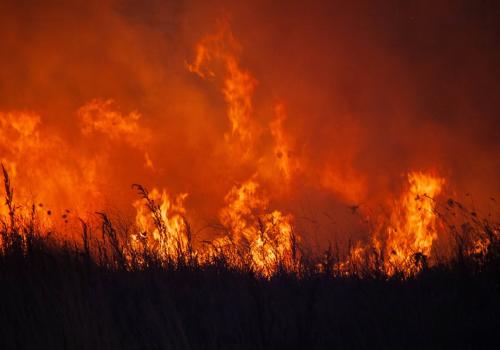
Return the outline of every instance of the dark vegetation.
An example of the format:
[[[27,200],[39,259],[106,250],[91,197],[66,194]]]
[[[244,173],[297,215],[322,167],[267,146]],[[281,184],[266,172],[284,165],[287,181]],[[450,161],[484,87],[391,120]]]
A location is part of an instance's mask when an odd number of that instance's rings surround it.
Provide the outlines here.
[[[342,274],[335,272],[335,254],[328,250],[322,260],[322,269],[316,268],[318,262],[304,257],[300,274],[280,269],[270,278],[259,277],[248,268],[232,268],[221,256],[203,264],[184,258],[173,261],[159,261],[145,252],[137,266],[127,265],[124,249],[113,223],[104,213],[100,213],[102,237],[99,242],[92,241],[90,226],[82,221],[81,242],[77,247],[72,243],[63,243],[40,233],[33,216],[20,220],[17,216],[8,175],[4,173],[8,218],[1,223],[2,249],[0,259],[0,349],[219,349],[224,348],[233,349],[430,348],[500,348],[500,244],[494,227],[484,224],[481,234],[490,236],[487,252],[480,254],[470,253],[467,237],[480,228],[464,225],[456,236],[456,248],[452,258],[425,268],[417,275],[407,278],[398,275],[390,277],[380,273],[358,273]]]

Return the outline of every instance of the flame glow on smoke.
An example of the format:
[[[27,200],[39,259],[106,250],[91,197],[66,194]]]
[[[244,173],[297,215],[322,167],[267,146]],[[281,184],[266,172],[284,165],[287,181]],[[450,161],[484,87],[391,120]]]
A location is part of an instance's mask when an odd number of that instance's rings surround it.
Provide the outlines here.
[[[204,4],[168,2],[140,6],[127,1],[104,1],[91,4],[31,6],[24,8],[8,1],[0,16],[1,50],[11,57],[0,57],[0,159],[10,176],[18,212],[26,216],[35,210],[41,225],[71,239],[79,218],[91,221],[96,211],[117,212],[136,222],[126,238],[133,252],[147,251],[165,260],[175,260],[191,254],[204,261],[222,253],[236,267],[243,257],[251,262],[252,270],[268,276],[280,268],[294,270],[299,256],[298,243],[312,248],[334,241],[355,241],[343,266],[361,261],[369,249],[377,250],[389,275],[403,270],[410,275],[430,258],[440,234],[435,208],[438,198],[468,191],[487,196],[498,194],[499,143],[488,136],[498,123],[490,116],[500,109],[474,110],[476,105],[489,105],[476,96],[474,88],[450,83],[444,90],[427,97],[429,87],[456,75],[444,68],[440,57],[454,56],[487,66],[492,55],[486,48],[482,57],[455,54],[454,42],[435,59],[421,58],[413,51],[430,44],[424,38],[440,38],[432,16],[423,24],[400,23],[396,12],[380,24],[378,11],[368,8],[289,4],[279,9],[263,1],[252,4]],[[462,74],[490,91],[496,91],[496,80],[474,65]],[[403,25],[408,33],[422,33],[424,42],[415,42],[416,48],[403,46],[418,36],[399,41],[391,36]],[[129,186],[133,183],[143,183],[139,200]],[[466,124],[481,112],[485,115],[481,122]],[[9,209],[1,205],[0,214],[8,218]],[[484,39],[484,29],[473,34]]]

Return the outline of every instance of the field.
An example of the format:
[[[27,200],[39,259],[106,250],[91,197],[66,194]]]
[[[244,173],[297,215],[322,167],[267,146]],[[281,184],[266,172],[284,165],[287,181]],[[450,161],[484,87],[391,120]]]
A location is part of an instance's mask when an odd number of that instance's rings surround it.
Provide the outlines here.
[[[89,227],[82,221],[81,242],[62,241],[53,235],[40,233],[34,219],[16,217],[8,175],[5,173],[7,200],[11,216],[2,225],[2,253],[0,257],[0,292],[2,323],[0,329],[0,346],[4,349],[61,349],[236,349],[414,348],[496,348],[500,343],[500,242],[491,225],[485,222],[481,234],[490,235],[487,250],[481,254],[470,253],[463,237],[458,236],[452,257],[430,266],[419,264],[419,272],[409,275],[402,272],[390,275],[382,270],[375,270],[368,257],[361,264],[344,269],[332,249],[326,250],[323,257],[301,256],[293,271],[281,264],[268,276],[254,270],[250,263],[234,266],[224,254],[215,255],[209,260],[201,261],[192,255],[180,255],[166,260],[147,251],[130,258],[119,233],[105,214],[100,214],[102,219],[101,237],[90,238]]]
[[[175,0],[0,0],[0,349],[500,349],[500,1],[446,0],[433,1]]]
[[[0,330],[2,348],[139,349],[205,349],[238,348],[258,349],[281,348],[290,349],[319,348],[494,348],[500,344],[499,257],[477,272],[465,262],[455,261],[446,266],[435,267],[408,280],[347,277],[334,277],[317,272],[298,277],[294,274],[280,273],[268,280],[246,272],[233,270],[222,263],[205,266],[152,266],[140,271],[129,271],[100,267],[85,259],[85,255],[69,247],[57,248],[35,239],[26,254],[10,250],[0,258],[2,326]]]

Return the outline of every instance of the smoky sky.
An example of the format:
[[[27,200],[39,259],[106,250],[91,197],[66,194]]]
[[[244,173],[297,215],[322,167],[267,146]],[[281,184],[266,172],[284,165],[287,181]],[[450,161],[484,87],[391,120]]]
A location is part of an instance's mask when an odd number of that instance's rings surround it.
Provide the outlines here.
[[[107,168],[108,190],[113,198],[121,198],[133,182],[141,181],[150,186],[164,186],[175,192],[188,192],[191,205],[205,217],[211,216],[234,181],[243,181],[256,171],[250,166],[234,169],[208,151],[222,143],[229,125],[219,83],[206,81],[188,71],[185,66],[193,59],[195,45],[203,36],[213,32],[218,18],[227,17],[234,36],[241,46],[238,62],[257,80],[252,118],[265,128],[272,118],[272,106],[279,101],[286,109],[285,131],[295,141],[294,153],[306,168],[291,184],[292,190],[275,201],[292,210],[314,203],[334,210],[355,202],[377,202],[399,189],[406,173],[413,170],[432,171],[446,178],[450,195],[460,196],[470,191],[480,198],[500,195],[500,104],[499,99],[500,63],[500,4],[495,1],[268,1],[150,1],[2,1],[0,11],[0,110],[33,110],[42,115],[44,132],[55,132],[84,153],[88,149],[75,120],[75,111],[90,100],[97,98],[114,100],[124,112],[137,111],[142,115],[141,123],[155,133],[148,150],[158,169],[150,173],[141,166],[141,156],[121,144],[109,149],[114,166]],[[360,194],[352,195],[340,189],[314,183],[325,169],[335,173],[345,191],[359,183]],[[272,142],[265,134],[262,149]],[[267,187],[267,192],[282,192]]]

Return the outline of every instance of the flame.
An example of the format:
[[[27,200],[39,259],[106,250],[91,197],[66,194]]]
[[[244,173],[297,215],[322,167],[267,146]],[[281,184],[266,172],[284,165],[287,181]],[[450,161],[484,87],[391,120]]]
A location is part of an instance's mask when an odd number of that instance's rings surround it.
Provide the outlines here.
[[[286,182],[289,182],[293,176],[295,174],[301,170],[301,165],[295,151],[296,148],[295,143],[285,131],[283,125],[287,117],[285,107],[282,103],[277,103],[274,108],[275,118],[270,124],[270,131],[275,141],[274,152],[279,170],[281,171]]]
[[[85,136],[89,136],[95,133],[101,133],[101,135],[112,140],[122,140],[134,147],[144,152],[145,166],[149,168],[154,169],[153,164],[147,151],[146,150],[152,136],[150,130],[145,128],[140,125],[141,114],[136,111],[132,111],[128,115],[124,115],[117,110],[113,100],[104,100],[94,99],[80,108],[77,113],[81,121],[81,131]]]
[[[226,257],[228,265],[239,269],[247,265],[256,273],[268,278],[280,268],[294,272],[297,265],[296,236],[293,231],[291,215],[285,215],[277,210],[266,212],[268,200],[258,193],[258,184],[252,179],[239,186],[234,186],[225,197],[227,206],[220,210],[220,221],[225,227],[225,234],[214,239],[209,246],[195,251],[191,244],[190,232],[185,218],[186,212],[184,204],[188,194],[181,194],[172,199],[165,190],[161,192],[155,188],[149,193],[141,187],[143,198],[134,202],[136,213],[136,232],[130,235],[130,258],[146,252],[163,261],[176,262],[187,257],[196,258],[201,263],[210,261],[221,253]]]
[[[237,252],[245,248],[243,254],[251,260],[251,269],[265,276],[270,276],[280,268],[293,271],[296,260],[296,238],[292,226],[293,217],[289,214],[285,215],[278,211],[267,212],[268,200],[258,192],[259,185],[252,179],[239,186],[234,186],[225,197],[226,206],[220,212],[220,221],[226,228],[228,233],[225,237],[217,239],[214,243],[218,250],[236,247]],[[234,257],[230,257],[230,261],[238,261]]]
[[[237,55],[241,48],[239,44],[234,38],[227,21],[218,21],[218,29],[216,33],[205,37],[196,45],[196,56],[193,63],[187,65],[189,71],[196,74],[205,79],[209,77],[217,78],[214,66],[221,64],[223,68],[221,73],[223,81],[222,93],[227,104],[227,115],[231,125],[231,133],[225,135],[227,141],[236,140],[244,155],[248,156],[251,152],[251,148],[257,136],[257,127],[252,118],[253,105],[252,98],[257,82],[251,74],[241,68]]]
[[[20,211],[26,215],[35,208],[46,224],[67,222],[68,218],[69,208],[82,212],[99,201],[100,194],[96,172],[97,158],[74,158],[66,142],[57,136],[42,130],[42,119],[37,113],[21,111],[13,111],[6,113],[0,113],[0,148],[2,156],[1,161],[5,166],[11,178],[11,182],[15,187],[15,199]]]
[[[393,202],[388,220],[382,215],[376,217],[377,222],[369,244],[364,244],[358,241],[350,248],[346,259],[338,263],[339,272],[344,275],[370,273],[382,271],[389,276],[400,273],[407,277],[417,273],[431,262],[433,243],[438,239],[437,215],[435,208],[435,197],[441,193],[445,180],[440,177],[420,172],[411,172],[407,175],[408,187],[398,200]]]
[[[70,233],[79,225],[78,218],[90,219],[92,213],[103,204],[103,190],[108,180],[107,175],[109,161],[113,151],[110,146],[124,143],[143,152],[147,167],[153,168],[153,164],[147,150],[151,135],[151,131],[140,124],[141,115],[135,111],[128,114],[121,114],[113,100],[102,100],[96,99],[90,101],[78,109],[75,115],[79,121],[84,143],[80,144],[60,135],[51,128],[45,127],[43,118],[39,114],[29,111],[20,111],[0,112],[0,160],[8,172],[14,189],[14,198],[16,205],[16,212],[22,217],[30,217],[34,214],[41,223],[48,228],[57,227],[58,231]],[[89,152],[86,148],[86,144],[96,144],[95,153]],[[1,206],[0,213],[3,217],[7,216],[7,207]],[[99,141],[92,138],[99,135]]]
[[[192,254],[200,261],[209,261],[219,252],[224,252],[231,266],[249,268],[267,277],[283,268],[290,271],[297,271],[297,242],[301,239],[294,226],[313,213],[350,208],[377,227],[353,226],[353,232],[362,234],[364,240],[354,243],[339,268],[344,274],[368,262],[373,268],[379,263],[369,258],[374,251],[383,259],[383,269],[391,275],[401,272],[410,275],[420,270],[432,256],[433,248],[440,234],[434,199],[442,193],[445,180],[437,176],[420,172],[411,153],[413,144],[406,141],[411,120],[397,120],[381,127],[371,121],[386,122],[385,115],[414,104],[407,100],[389,109],[387,101],[379,101],[365,92],[376,89],[354,89],[358,80],[365,84],[364,76],[339,76],[339,82],[308,82],[310,77],[294,77],[308,71],[316,79],[327,65],[308,70],[307,64],[317,51],[301,50],[305,61],[295,61],[289,54],[278,68],[272,54],[257,52],[266,45],[251,45],[252,65],[245,64],[242,45],[237,41],[227,20],[220,20],[215,31],[196,40],[194,56],[185,66],[185,52],[169,61],[168,70],[163,67],[165,56],[155,59],[156,45],[144,45],[139,26],[116,42],[113,35],[106,36],[103,54],[115,59],[121,69],[104,72],[100,65],[75,64],[76,68],[57,65],[57,69],[82,80],[81,93],[71,95],[71,89],[50,91],[64,104],[40,97],[24,102],[23,96],[31,86],[15,79],[6,82],[22,91],[9,103],[2,103],[2,108],[20,101],[29,106],[39,106],[40,110],[0,110],[0,160],[10,174],[17,214],[28,218],[34,210],[40,223],[51,230],[66,233],[73,219],[90,217],[96,210],[106,211],[109,202],[126,211],[132,202],[136,212],[126,219],[135,220],[134,232],[128,238],[132,253],[146,251],[163,261],[175,261]],[[187,221],[198,223],[215,216],[223,228],[193,241]],[[129,181],[151,181],[156,187],[140,200],[124,199]],[[408,168],[416,170],[408,174],[408,185],[403,194],[391,191],[395,175]],[[38,62],[26,72],[34,72],[35,89],[51,76],[44,69],[44,59]],[[333,238],[329,225],[325,230],[325,221],[317,220],[318,240],[322,243]],[[383,203],[389,208],[389,215],[368,213],[367,207]],[[476,242],[470,253],[484,254],[491,242],[485,240]],[[415,145],[439,146],[437,138],[417,139]],[[407,156],[403,161],[390,153],[393,146],[400,146]],[[379,161],[401,163],[384,172],[380,171]],[[64,52],[47,40],[50,51],[68,60]],[[438,166],[438,158],[422,157],[426,167]],[[425,126],[418,135],[432,135],[441,129]],[[257,79],[252,73],[253,64],[267,74]],[[96,76],[82,77],[82,72],[105,73],[101,82]],[[3,204],[0,209],[1,220],[9,217],[9,209]],[[283,82],[275,91],[270,87],[277,76]],[[209,82],[216,91],[215,99],[207,91]],[[332,84],[331,96],[319,90]],[[187,192],[192,203],[192,211],[186,210]],[[375,71],[366,86],[377,83]],[[299,226],[302,237],[306,241],[307,230]],[[336,85],[345,87],[335,97]],[[25,53],[38,54],[28,45]],[[122,183],[127,184],[123,192],[116,190]],[[346,99],[337,109],[333,104]],[[126,112],[121,106],[134,106]],[[103,90],[89,89],[102,85]]]
[[[184,193],[172,198],[165,190],[161,191],[155,188],[149,193],[145,193],[143,198],[132,203],[136,210],[136,224],[137,232],[131,235],[132,245],[132,249],[137,252],[141,252],[146,251],[163,261],[178,261],[188,253],[189,247],[188,227],[185,218],[186,212],[184,204],[188,194]]]
[[[445,182],[443,178],[420,172],[412,172],[408,174],[409,188],[394,205],[391,212],[389,224],[386,233],[386,268],[388,273],[392,274],[398,271],[410,274],[421,268],[422,260],[431,257],[432,246],[438,235],[436,224],[435,197],[439,195]]]

